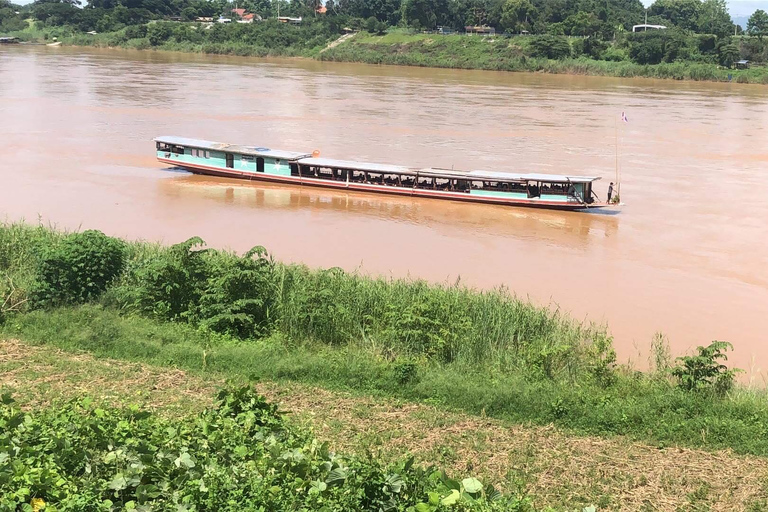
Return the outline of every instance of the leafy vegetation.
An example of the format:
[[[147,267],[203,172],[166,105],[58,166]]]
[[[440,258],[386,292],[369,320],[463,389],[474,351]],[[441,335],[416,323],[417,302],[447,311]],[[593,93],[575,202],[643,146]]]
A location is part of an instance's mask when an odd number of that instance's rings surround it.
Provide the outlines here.
[[[298,510],[377,510],[408,511],[531,510],[529,498],[506,496],[470,477],[457,482],[436,469],[417,467],[411,458],[386,467],[373,460],[333,454],[307,432],[286,425],[276,406],[267,402],[250,387],[222,389],[217,398],[217,406],[193,418],[171,421],[134,407],[123,409],[103,408],[87,398],[32,412],[23,412],[9,395],[2,396],[0,409],[0,510]]]
[[[719,361],[728,359],[724,351],[729,348],[734,349],[729,342],[715,341],[706,347],[699,346],[697,350],[698,354],[693,356],[684,356],[677,359],[682,363],[672,370],[672,374],[678,378],[680,387],[689,391],[711,390],[719,394],[729,391],[733,386],[735,375],[739,369],[730,369]]]
[[[668,27],[633,33],[633,26],[644,23],[646,11],[640,0],[581,0],[577,2],[538,0],[343,0],[326,2],[323,12],[317,0],[264,0],[229,3],[224,0],[133,0],[117,4],[111,0],[92,0],[83,8],[76,7],[71,1],[37,0],[29,7],[0,2],[0,31],[26,38],[53,39],[74,45],[116,46],[251,56],[302,56],[329,60],[425,66],[628,76],[768,83],[766,70],[730,70],[740,58],[759,64],[768,62],[768,15],[758,9],[750,18],[746,28],[734,26],[724,0],[658,0],[649,7],[647,23]],[[244,10],[258,18],[250,23],[212,23],[203,21],[221,16],[238,21]],[[475,26],[493,37],[448,36],[434,33],[438,30],[444,34],[475,30]],[[350,30],[364,32],[332,48],[329,44]],[[298,25],[277,22],[276,15],[303,17]],[[431,32],[426,38],[420,31]]]
[[[38,306],[51,306],[82,303],[98,298],[108,286],[123,270],[125,248],[122,241],[105,236],[102,232],[90,230],[82,233],[74,233],[62,239],[59,244],[44,246],[38,249],[38,258],[37,279],[30,292],[33,303]]]
[[[168,248],[142,243],[127,243],[124,270],[91,305],[72,309],[32,310],[44,304],[24,302],[25,288],[11,292],[22,305],[7,314],[3,333],[30,341],[52,343],[67,349],[85,349],[106,357],[120,357],[241,376],[256,375],[273,379],[288,379],[367,392],[384,393],[414,400],[432,400],[443,405],[524,422],[553,423],[582,432],[715,448],[728,447],[743,453],[768,454],[768,412],[761,393],[727,389],[725,376],[734,371],[719,367],[713,376],[706,361],[671,370],[660,339],[656,343],[657,372],[644,374],[617,365],[611,339],[603,328],[578,324],[559,313],[525,303],[503,289],[482,292],[455,285],[431,285],[420,281],[377,279],[346,273],[339,269],[314,270],[272,261],[261,247],[242,256],[201,248],[199,238]],[[42,241],[52,246],[71,244],[84,238],[18,225],[0,227],[0,269],[15,283],[35,283],[40,260],[45,256]],[[717,393],[692,393],[674,380],[689,375],[697,382],[720,382]],[[718,361],[721,346],[716,344],[705,356]]]

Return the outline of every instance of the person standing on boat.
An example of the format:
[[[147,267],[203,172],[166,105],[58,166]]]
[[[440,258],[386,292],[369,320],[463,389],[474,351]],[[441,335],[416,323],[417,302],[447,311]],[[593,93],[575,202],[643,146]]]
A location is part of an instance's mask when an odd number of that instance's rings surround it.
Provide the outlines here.
[[[612,198],[613,192],[613,186],[614,186],[613,182],[610,182],[608,189],[607,198],[608,198],[607,201],[608,202],[610,203]]]

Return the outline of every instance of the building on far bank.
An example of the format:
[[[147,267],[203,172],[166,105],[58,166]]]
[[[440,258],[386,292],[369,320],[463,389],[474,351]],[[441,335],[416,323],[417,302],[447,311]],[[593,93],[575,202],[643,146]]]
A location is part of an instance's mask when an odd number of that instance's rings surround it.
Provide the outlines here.
[[[288,17],[278,17],[277,19],[279,22],[292,24],[295,25],[300,25],[302,21],[301,17],[296,18]]]
[[[468,34],[493,35],[495,35],[496,31],[494,27],[487,26],[483,25],[484,26],[465,26],[465,32]]]
[[[644,23],[644,24],[635,25],[632,27],[632,31],[635,32],[639,31],[639,29],[642,29],[642,31],[646,31],[649,29],[658,30],[662,30],[667,28],[666,26],[649,24]]]

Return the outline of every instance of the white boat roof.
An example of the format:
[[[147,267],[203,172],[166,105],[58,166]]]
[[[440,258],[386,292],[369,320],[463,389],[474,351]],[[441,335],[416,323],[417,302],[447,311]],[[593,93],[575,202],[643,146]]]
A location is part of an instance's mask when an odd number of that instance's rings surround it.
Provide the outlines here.
[[[559,182],[588,183],[602,179],[600,177],[590,176],[579,176],[561,175],[534,173],[523,174],[504,172],[477,170],[468,173],[470,177],[476,177],[480,179],[514,181],[528,181]]]
[[[340,169],[356,170],[366,172],[375,172],[401,174],[406,173],[414,173],[415,171],[407,167],[395,165],[350,161],[316,157],[304,158],[299,160],[299,164]]]
[[[234,153],[258,156],[284,160],[297,160],[311,155],[306,153],[276,150],[264,147],[236,145],[182,137],[172,136],[162,136],[154,139],[154,141],[163,143],[196,148],[230,152]]]
[[[263,147],[236,145],[175,136],[160,136],[153,141],[174,145],[252,155],[284,160],[295,161],[304,165],[309,165],[339,169],[398,174],[409,174],[432,177],[443,177],[447,179],[469,179],[497,181],[524,182],[528,181],[557,182],[588,183],[601,179],[600,177],[574,176],[535,173],[523,174],[495,171],[475,170],[470,172],[435,168],[416,169],[397,165],[364,162],[314,157],[307,153],[276,150]]]

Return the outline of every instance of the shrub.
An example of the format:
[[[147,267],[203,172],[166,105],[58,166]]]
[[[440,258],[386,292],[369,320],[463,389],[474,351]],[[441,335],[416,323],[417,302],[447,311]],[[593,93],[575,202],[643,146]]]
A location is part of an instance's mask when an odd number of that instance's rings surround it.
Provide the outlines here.
[[[160,22],[150,24],[147,28],[147,35],[149,42],[152,46],[158,46],[170,39],[173,34],[173,24],[169,23]]]
[[[676,359],[681,363],[672,370],[672,374],[678,378],[679,386],[688,391],[711,390],[719,394],[727,392],[733,385],[735,373],[740,372],[740,369],[728,369],[726,365],[720,363],[719,359],[728,360],[724,350],[734,348],[729,342],[713,341],[709,346],[705,347],[700,346],[697,348],[698,354],[694,356],[684,356]]]
[[[147,37],[147,31],[148,33],[147,25],[132,25],[125,28],[125,34],[126,38],[131,39],[138,39],[142,38]]]
[[[128,270],[128,276],[114,292],[117,301],[120,306],[161,319],[174,321],[188,319],[189,312],[200,299],[206,274],[205,262],[201,258],[206,250],[194,250],[204,244],[203,240],[196,236],[184,242],[172,246],[168,249],[138,260]]]
[[[39,257],[37,276],[32,292],[32,302],[38,306],[50,306],[82,303],[96,298],[102,294],[123,269],[125,261],[125,244],[117,239],[108,237],[99,231],[89,230],[82,233],[71,234],[63,239],[60,244],[43,248]]]
[[[602,60],[616,62],[620,62],[629,60],[629,54],[625,49],[614,47],[613,46],[608,48],[602,53],[601,58]]]
[[[228,334],[241,338],[256,338],[266,334],[271,326],[272,319],[270,314],[275,298],[274,273],[274,263],[263,247],[255,247],[241,257],[234,255],[221,255],[209,263],[208,275],[197,306],[194,310],[193,321],[204,327],[216,332]]]
[[[570,56],[571,49],[567,39],[562,36],[548,35],[534,36],[530,42],[531,56],[558,60]]]

